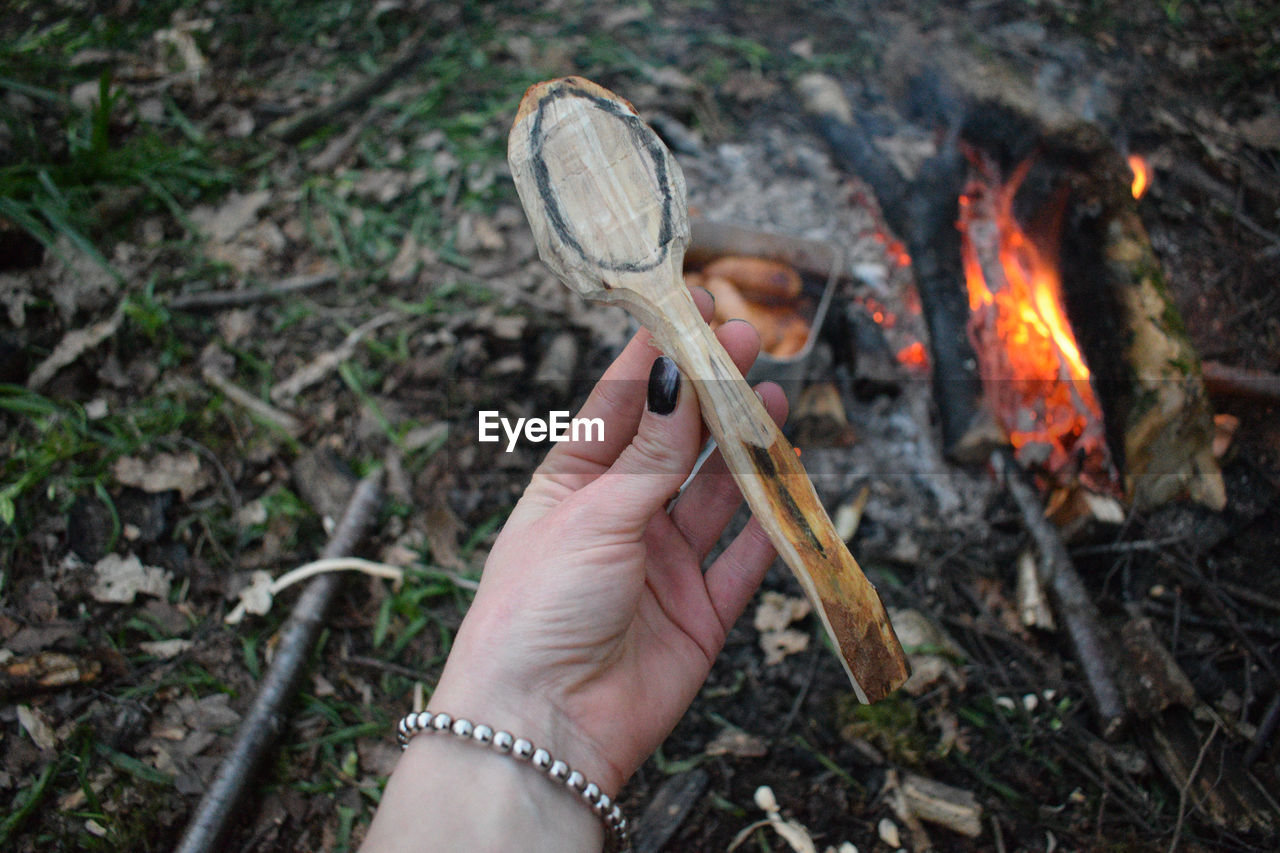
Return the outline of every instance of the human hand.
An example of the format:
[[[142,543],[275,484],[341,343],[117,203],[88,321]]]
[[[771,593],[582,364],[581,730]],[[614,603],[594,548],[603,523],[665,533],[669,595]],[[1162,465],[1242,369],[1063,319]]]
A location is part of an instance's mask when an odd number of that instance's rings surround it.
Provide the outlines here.
[[[613,794],[665,738],[699,691],[729,629],[751,597],[776,553],[754,518],[704,574],[700,565],[743,499],[717,451],[670,509],[666,505],[688,476],[705,436],[694,389],[652,345],[642,330],[610,367],[577,416],[605,420],[604,441],[557,443],[536,472],[492,549],[474,602],[460,630],[430,707],[507,728],[549,749]],[[749,324],[729,323],[716,333],[744,374],[759,352],[759,338]],[[781,422],[788,406],[780,388],[767,383],[758,389],[772,417]],[[710,314],[710,297],[700,292],[696,300],[705,317]],[[675,401],[663,400],[663,381]],[[651,370],[647,407],[644,379]]]

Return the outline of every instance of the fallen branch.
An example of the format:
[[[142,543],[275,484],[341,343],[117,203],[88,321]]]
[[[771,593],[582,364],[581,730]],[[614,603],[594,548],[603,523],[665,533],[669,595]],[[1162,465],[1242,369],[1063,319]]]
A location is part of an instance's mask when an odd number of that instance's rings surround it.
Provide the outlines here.
[[[261,288],[228,291],[220,290],[178,294],[167,302],[169,309],[195,312],[217,310],[244,306],[264,301],[279,299],[335,282],[339,279],[339,273],[335,271],[293,276],[267,287]]]
[[[1077,661],[1081,667],[1104,738],[1113,738],[1124,724],[1126,713],[1122,698],[1116,684],[1097,610],[1077,572],[1058,531],[1045,518],[1037,492],[1013,457],[1011,448],[1001,448],[991,454],[991,463],[998,478],[1006,484],[1040,553],[1038,572],[1042,585],[1050,592],[1058,617],[1066,629]]]
[[[313,579],[300,596],[289,619],[281,630],[276,652],[252,706],[242,721],[233,745],[196,810],[177,849],[181,853],[207,853],[219,849],[218,840],[236,813],[235,808],[256,768],[286,724],[285,707],[297,690],[329,605],[339,585],[341,575],[326,572]],[[353,549],[364,533],[381,501],[382,470],[378,470],[360,481],[322,556],[329,559],[344,556]]]
[[[268,132],[287,144],[292,144],[300,141],[348,110],[365,105],[368,101],[411,73],[426,57],[427,49],[424,34],[420,33],[411,39],[395,60],[381,72],[356,85],[329,103],[277,121],[268,127]]]

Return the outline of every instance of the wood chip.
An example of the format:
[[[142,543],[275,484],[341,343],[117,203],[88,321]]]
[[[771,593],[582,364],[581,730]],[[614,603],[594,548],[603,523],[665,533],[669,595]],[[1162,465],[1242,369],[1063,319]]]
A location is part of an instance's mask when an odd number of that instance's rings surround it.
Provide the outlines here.
[[[53,729],[48,723],[40,712],[26,705],[18,705],[16,710],[19,723],[31,738],[37,747],[43,751],[51,751],[57,747],[57,741]]]
[[[950,830],[975,839],[981,834],[982,809],[972,791],[948,785],[919,775],[907,773],[902,778],[901,789],[909,809],[920,820],[943,826]]]

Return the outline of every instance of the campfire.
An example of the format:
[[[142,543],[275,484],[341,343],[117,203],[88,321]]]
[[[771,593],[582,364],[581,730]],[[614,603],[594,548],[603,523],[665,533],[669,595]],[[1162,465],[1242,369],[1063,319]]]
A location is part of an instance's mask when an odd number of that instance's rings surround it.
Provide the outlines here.
[[[1056,261],[1057,230],[1037,238],[1024,230],[1013,215],[1013,200],[1032,161],[1026,161],[1003,183],[993,162],[974,153],[972,174],[959,201],[962,257],[970,312],[968,331],[979,362],[986,401],[1004,429],[1020,463],[1046,471],[1057,483],[1079,478],[1098,491],[1117,491],[1118,483],[1105,440],[1101,407],[1090,383],[1091,376],[1068,319],[1061,295],[1061,279]],[[1051,216],[1052,224],[1060,223],[1061,216]]]

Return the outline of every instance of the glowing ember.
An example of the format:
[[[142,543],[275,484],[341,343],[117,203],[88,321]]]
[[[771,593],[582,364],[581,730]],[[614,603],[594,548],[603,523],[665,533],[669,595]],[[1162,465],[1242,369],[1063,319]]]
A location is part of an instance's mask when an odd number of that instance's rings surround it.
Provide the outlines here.
[[[928,364],[928,359],[927,352],[922,342],[917,341],[906,346],[899,350],[896,355],[898,361],[905,366],[915,368],[925,368]]]
[[[1096,486],[1105,486],[1112,477],[1102,427],[1101,410],[1089,380],[1091,375],[1081,355],[1062,304],[1060,277],[1055,263],[1022,229],[1012,214],[1012,201],[1029,164],[1025,164],[1003,185],[989,163],[969,183],[959,203],[962,252],[970,305],[969,331],[977,353],[986,396],[1023,464],[1037,464],[1061,479],[1079,473]]]
[[[1145,159],[1139,155],[1133,154],[1128,157],[1128,164],[1133,175],[1131,187],[1132,194],[1135,199],[1140,199],[1149,187],[1150,183],[1150,169]]]

